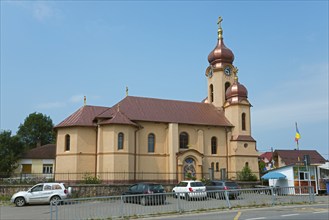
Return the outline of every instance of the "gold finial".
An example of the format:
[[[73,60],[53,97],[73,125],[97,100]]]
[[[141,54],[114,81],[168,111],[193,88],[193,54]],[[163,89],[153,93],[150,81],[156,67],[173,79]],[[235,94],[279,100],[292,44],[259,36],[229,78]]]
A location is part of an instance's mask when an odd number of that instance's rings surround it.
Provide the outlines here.
[[[238,82],[238,78],[237,74],[238,72],[238,68],[234,66],[233,67],[233,72],[234,78],[234,82]]]
[[[86,96],[84,96],[84,105],[86,105]]]
[[[221,16],[219,16],[217,24],[218,24],[218,39],[222,39],[222,35],[223,31],[221,25],[221,23],[223,20]]]
[[[233,69],[233,73],[236,77],[239,70],[238,68],[234,66]]]
[[[117,106],[117,112],[121,111],[120,110],[120,102]]]
[[[128,86],[126,86],[126,96],[128,96]]]

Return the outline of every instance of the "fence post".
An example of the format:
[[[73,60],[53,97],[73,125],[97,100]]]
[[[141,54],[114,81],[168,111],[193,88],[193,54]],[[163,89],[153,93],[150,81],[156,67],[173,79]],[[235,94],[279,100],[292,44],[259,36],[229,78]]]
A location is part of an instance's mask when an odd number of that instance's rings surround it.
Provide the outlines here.
[[[50,205],[50,220],[51,220],[53,219],[53,215],[52,210],[53,212],[53,207],[51,206],[53,206],[51,202]]]
[[[276,196],[274,192],[274,188],[272,186],[271,189],[271,194],[272,202],[272,206],[276,205],[275,204],[275,196]]]
[[[309,203],[314,203],[315,202],[315,198],[313,197],[315,197],[315,193],[313,192],[314,188],[311,186],[308,187],[309,195]]]
[[[229,198],[228,192],[229,191],[225,190],[225,194],[223,195],[225,195],[225,199],[227,203],[229,209],[231,209],[232,208]]]
[[[124,218],[123,207],[124,206],[123,195],[121,195],[121,200],[120,213],[122,220]]]
[[[177,198],[177,212],[181,214],[182,212],[182,210],[180,202],[180,193],[178,193],[178,196],[175,192],[173,196],[175,196],[176,194]]]

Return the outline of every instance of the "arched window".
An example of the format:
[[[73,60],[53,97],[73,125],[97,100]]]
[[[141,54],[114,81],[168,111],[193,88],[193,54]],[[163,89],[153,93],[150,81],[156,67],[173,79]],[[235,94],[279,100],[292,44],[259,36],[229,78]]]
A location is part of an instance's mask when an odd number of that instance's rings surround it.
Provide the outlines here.
[[[246,114],[244,113],[242,113],[241,118],[242,126],[242,130],[244,130],[245,132],[246,128]]]
[[[214,162],[212,162],[211,164],[211,168],[214,172]]]
[[[231,85],[230,82],[226,82],[225,85],[225,94],[227,90],[230,86]]]
[[[219,164],[220,163],[216,162],[216,172],[220,171],[219,170]]]
[[[245,162],[245,166],[248,167],[249,165],[249,163],[247,162]]]
[[[213,85],[211,84],[209,89],[210,91],[210,102],[211,104],[214,100],[214,96]]]
[[[152,133],[151,132],[148,136],[148,152],[151,153],[155,152],[155,135]]]
[[[118,135],[118,150],[122,150],[124,146],[124,135],[121,131]]]
[[[188,134],[185,132],[181,132],[179,138],[180,148],[186,148],[184,149],[188,148]]]
[[[70,151],[70,135],[66,134],[65,137],[65,151]]]
[[[216,137],[212,137],[211,140],[211,154],[217,154],[217,138]]]

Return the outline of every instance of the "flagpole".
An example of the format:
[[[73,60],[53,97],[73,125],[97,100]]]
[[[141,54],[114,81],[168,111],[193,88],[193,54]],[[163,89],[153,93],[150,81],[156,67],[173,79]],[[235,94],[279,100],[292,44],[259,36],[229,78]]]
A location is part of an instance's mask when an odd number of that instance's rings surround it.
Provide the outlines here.
[[[295,122],[296,132],[295,138],[297,149],[298,151],[299,149],[299,144],[300,134],[297,126],[297,122]]]

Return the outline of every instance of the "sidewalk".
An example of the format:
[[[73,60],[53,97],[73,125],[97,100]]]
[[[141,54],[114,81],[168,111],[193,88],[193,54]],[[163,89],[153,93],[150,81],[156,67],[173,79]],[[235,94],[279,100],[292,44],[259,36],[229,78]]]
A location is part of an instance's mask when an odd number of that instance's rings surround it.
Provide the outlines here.
[[[324,203],[329,204],[329,195],[320,195],[322,196],[316,195],[315,198],[315,203]]]

